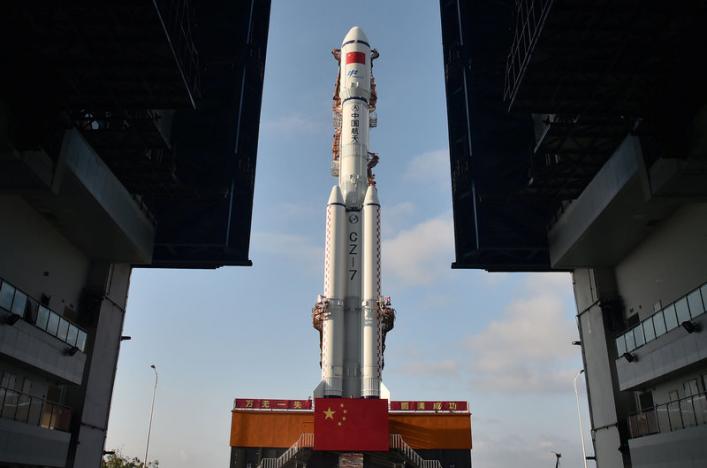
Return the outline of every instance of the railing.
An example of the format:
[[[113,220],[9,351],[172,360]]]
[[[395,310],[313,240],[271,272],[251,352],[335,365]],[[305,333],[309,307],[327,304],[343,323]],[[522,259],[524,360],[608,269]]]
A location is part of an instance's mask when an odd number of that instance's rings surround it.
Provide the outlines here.
[[[707,424],[707,394],[702,393],[658,405],[652,409],[629,417],[628,421],[631,438],[635,438],[653,434],[671,432],[694,426]]]
[[[83,352],[86,346],[87,336],[86,332],[54,311],[44,306],[7,281],[0,279],[0,308],[18,316],[69,345]]]
[[[49,429],[68,432],[70,430],[71,416],[71,411],[68,407],[54,403],[49,402],[45,399],[20,392],[8,388],[0,387],[0,417]]]
[[[620,358],[625,352],[630,352],[659,337],[671,330],[678,327],[684,322],[688,321],[704,313],[707,309],[707,282],[701,286],[697,288],[644,320],[639,324],[618,336],[616,340],[617,354]]]
[[[314,433],[303,433],[293,445],[278,458],[263,458],[257,468],[282,468],[289,462],[304,448],[312,448],[314,445]],[[443,468],[441,464],[438,460],[428,460],[424,459],[411,447],[405,442],[400,434],[391,434],[389,444],[391,450],[396,450],[402,453],[403,456],[418,468]]]
[[[400,451],[404,457],[414,464],[417,468],[443,468],[441,464],[438,460],[428,460],[424,459],[412,448],[405,442],[400,434],[390,434],[390,449],[394,449]]]
[[[295,457],[301,449],[314,447],[314,433],[302,433],[295,443],[289,448],[278,458],[263,458],[257,468],[281,468]]]

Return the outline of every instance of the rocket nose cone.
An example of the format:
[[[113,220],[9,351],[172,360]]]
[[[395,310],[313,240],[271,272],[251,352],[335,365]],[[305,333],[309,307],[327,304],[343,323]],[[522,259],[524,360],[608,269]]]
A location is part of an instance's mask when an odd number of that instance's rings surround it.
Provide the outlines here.
[[[338,204],[343,205],[344,201],[342,193],[338,185],[334,185],[332,189],[327,203],[329,205],[334,204]]]
[[[376,205],[380,205],[380,203],[377,192],[377,189],[375,185],[369,185],[365,195],[364,201],[364,205],[368,205],[372,204]]]
[[[343,43],[356,40],[361,41],[365,41],[363,42],[369,43],[368,39],[366,35],[360,27],[354,25],[349,31],[344,38]]]

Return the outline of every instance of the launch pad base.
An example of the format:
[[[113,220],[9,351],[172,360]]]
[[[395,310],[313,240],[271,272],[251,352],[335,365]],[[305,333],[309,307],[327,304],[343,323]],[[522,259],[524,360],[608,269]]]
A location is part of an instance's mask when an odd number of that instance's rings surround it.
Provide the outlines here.
[[[419,412],[389,411],[388,416],[388,429],[390,436],[390,449],[385,452],[346,452],[314,450],[314,410],[295,411],[237,409],[233,410],[230,442],[231,450],[231,468],[261,467],[265,468],[286,467],[339,467],[341,453],[361,453],[364,467],[423,466],[427,468],[453,466],[457,468],[471,467],[470,451],[472,447],[471,430],[471,416],[469,412]]]

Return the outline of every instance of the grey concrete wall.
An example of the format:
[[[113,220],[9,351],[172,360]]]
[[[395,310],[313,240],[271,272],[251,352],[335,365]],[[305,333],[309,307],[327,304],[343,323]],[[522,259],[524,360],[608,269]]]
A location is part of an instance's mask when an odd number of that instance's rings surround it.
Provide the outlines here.
[[[0,211],[2,218],[0,225],[0,276],[38,300],[43,293],[50,297],[50,307],[58,313],[63,314],[65,306],[75,310],[78,305],[89,268],[89,260],[81,251],[63,237],[43,215],[36,211],[20,197],[0,195]]]
[[[631,453],[633,468],[704,468],[707,464],[707,426],[698,426],[674,432],[652,435],[630,440],[629,445]]]
[[[24,320],[19,320],[13,326],[5,325],[0,326],[0,357],[4,356],[12,358],[52,375],[66,382],[80,385],[82,381],[86,355],[80,351],[71,356],[63,352],[69,348],[67,344],[52,336]],[[0,321],[4,321],[9,314],[0,310]]]
[[[690,334],[681,327],[676,328],[662,336],[631,352],[637,359],[630,363],[624,358],[618,358],[615,363],[621,390],[633,390],[644,389],[661,380],[671,379],[687,369],[699,365],[703,368],[707,367],[707,314],[703,314],[692,320],[704,331]]]
[[[606,305],[616,298],[616,286],[611,270],[580,269],[574,271],[573,280],[578,313],[578,322],[583,353],[592,427],[592,436],[597,464],[600,468],[625,468],[626,464],[620,448],[625,444],[625,436],[619,429],[624,413],[628,411],[627,402],[617,393],[618,388],[612,364],[615,357],[610,345],[612,332],[607,330],[607,324],[611,321],[604,315],[612,313]]]
[[[630,362],[615,355],[614,337],[626,327],[625,319],[636,313],[642,320],[654,313],[654,304],[668,305],[707,281],[707,203],[694,203],[683,207],[661,223],[614,267],[574,270],[575,294],[585,365],[597,463],[600,468],[622,466],[620,447],[630,445],[630,462],[633,467],[676,467],[707,466],[707,460],[694,455],[677,456],[690,440],[690,429],[671,433],[659,443],[655,441],[667,434],[628,440],[624,425],[625,417],[635,411],[634,390],[652,390],[655,403],[666,403],[670,391],[678,389],[682,398],[682,383],[707,372],[707,332],[689,334],[681,327],[633,351],[638,360]],[[707,330],[707,314],[697,319],[703,330]],[[612,301],[616,302],[614,307],[601,307]],[[622,462],[627,466],[629,459],[625,458]]]
[[[707,203],[697,203],[686,206],[656,227],[654,233],[640,244],[616,266],[616,276],[621,296],[626,307],[627,316],[637,312],[642,320],[654,312],[654,304],[659,301],[665,306],[707,281]]]
[[[65,465],[69,445],[70,433],[47,429],[0,418],[0,464],[14,464],[61,467]]]
[[[69,454],[69,466],[75,468],[95,468],[99,466],[105,441],[122,331],[131,271],[131,265],[122,265],[95,263],[92,267],[86,286],[87,296],[92,304],[90,311],[95,320],[94,326],[89,334],[89,354],[84,376],[84,382],[80,391],[73,395],[74,406],[82,408],[77,416],[77,428],[72,438]]]
[[[661,404],[670,401],[670,392],[677,391],[680,398],[688,396],[683,387],[683,384],[691,380],[697,380],[698,385],[698,389],[701,393],[705,391],[702,375],[707,375],[707,366],[702,366],[702,367],[674,376],[670,381],[658,383],[654,386],[648,389],[652,391],[654,402],[656,404]]]
[[[34,397],[38,397],[44,399],[48,399],[48,390],[50,385],[55,383],[54,379],[50,382],[46,376],[29,371],[26,367],[22,367],[11,361],[0,362],[0,377],[6,372],[15,376],[17,382],[28,379],[32,382],[29,394]],[[55,398],[53,402],[63,404],[60,398]],[[18,384],[14,385],[17,389]]]

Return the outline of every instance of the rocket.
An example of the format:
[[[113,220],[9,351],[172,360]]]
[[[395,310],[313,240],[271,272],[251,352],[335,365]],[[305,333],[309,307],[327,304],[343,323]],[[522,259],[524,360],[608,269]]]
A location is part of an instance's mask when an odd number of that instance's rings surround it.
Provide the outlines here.
[[[372,169],[378,162],[378,155],[369,152],[369,129],[378,125],[375,110],[377,98],[372,72],[372,60],[378,57],[378,52],[370,47],[368,39],[360,27],[352,27],[346,35],[340,48],[331,52],[340,65],[333,100],[334,133],[331,172],[339,181],[331,190],[326,209],[324,280],[324,292],[318,297],[312,313],[313,325],[320,333],[321,382],[314,391],[315,397],[379,398],[388,394],[382,382],[383,354],[386,333],[392,329],[395,315],[388,298],[381,296],[381,258],[380,207],[375,180]]]

